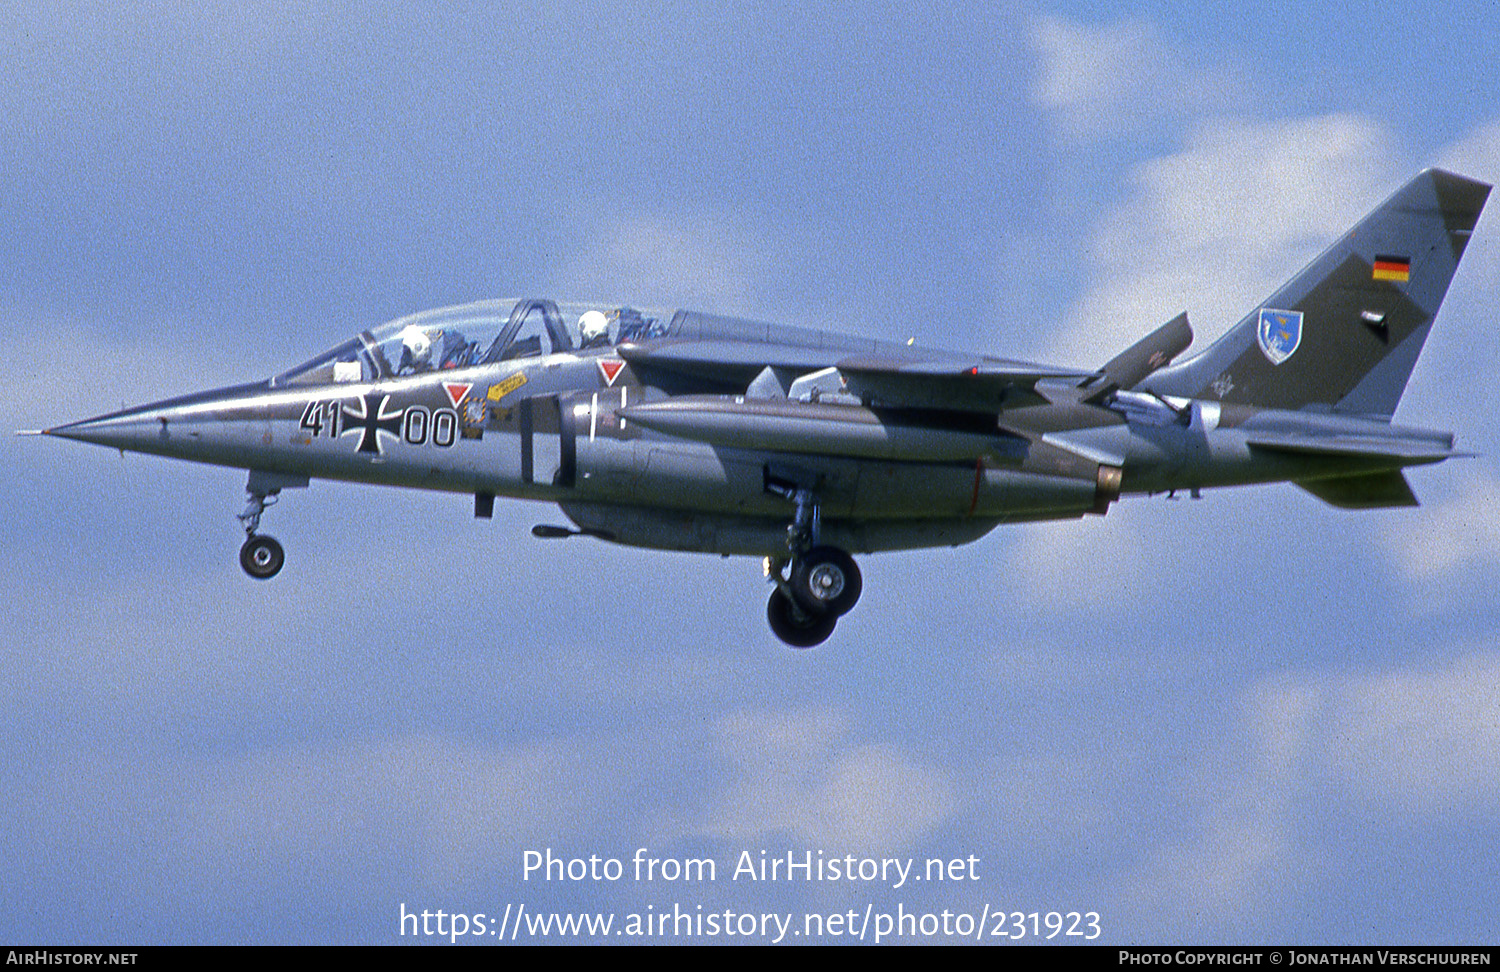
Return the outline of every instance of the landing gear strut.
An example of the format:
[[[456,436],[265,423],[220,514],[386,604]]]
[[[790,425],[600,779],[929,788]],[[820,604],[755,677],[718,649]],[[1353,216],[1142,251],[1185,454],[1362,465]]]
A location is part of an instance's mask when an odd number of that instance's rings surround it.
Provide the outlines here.
[[[773,633],[785,643],[796,648],[809,648],[822,643],[832,634],[839,618],[853,609],[863,591],[861,574],[852,557],[840,548],[819,544],[821,520],[816,497],[806,488],[774,490],[795,503],[795,517],[788,531],[789,558],[766,558],[766,573],[775,585],[767,606],[767,618]]]
[[[246,539],[240,550],[239,557],[242,568],[250,577],[260,580],[270,579],[280,571],[285,561],[284,551],[280,543],[270,536],[257,533],[262,515],[267,507],[276,503],[282,488],[301,488],[307,486],[308,478],[251,471],[246,485],[247,503],[245,511],[237,516],[246,533]]]

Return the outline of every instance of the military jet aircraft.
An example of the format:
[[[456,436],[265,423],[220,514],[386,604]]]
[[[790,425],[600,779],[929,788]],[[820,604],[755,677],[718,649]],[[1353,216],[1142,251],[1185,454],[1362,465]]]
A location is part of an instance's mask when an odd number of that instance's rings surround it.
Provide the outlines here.
[[[1075,370],[666,308],[497,300],[415,314],[359,334],[320,356],[267,380],[166,400],[45,430],[45,435],[249,470],[240,564],[252,578],[270,579],[284,566],[282,545],[259,531],[263,511],[283,491],[322,478],[471,494],[476,517],[489,517],[497,496],[555,502],[573,525],[534,527],[540,539],[584,535],[624,545],[763,557],[772,586],[766,613],[773,632],[791,646],[823,643],[861,595],[861,574],[851,554],[967,543],[1006,523],[1102,515],[1122,496],[1288,480],[1333,506],[1356,509],[1415,505],[1403,468],[1456,456],[1452,434],[1393,425],[1391,419],[1491,187],[1445,171],[1427,170],[1414,178],[1201,354],[1172,365],[1192,340],[1186,315],[1179,315],[1098,369]]]

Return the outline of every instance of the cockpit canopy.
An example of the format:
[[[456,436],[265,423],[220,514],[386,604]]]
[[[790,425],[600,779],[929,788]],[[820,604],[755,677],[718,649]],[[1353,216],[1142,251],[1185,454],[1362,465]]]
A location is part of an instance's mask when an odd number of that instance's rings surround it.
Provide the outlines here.
[[[486,301],[414,314],[364,332],[329,351],[272,379],[274,385],[365,382],[437,371],[454,370],[561,352],[608,347],[625,341],[642,340],[667,334],[671,311],[592,303],[559,303],[541,299]]]

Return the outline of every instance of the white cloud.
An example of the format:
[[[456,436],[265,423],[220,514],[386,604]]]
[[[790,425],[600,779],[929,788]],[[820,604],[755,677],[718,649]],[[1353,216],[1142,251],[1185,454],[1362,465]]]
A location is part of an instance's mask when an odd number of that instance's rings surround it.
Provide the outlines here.
[[[1264,122],[1224,119],[1197,124],[1183,151],[1135,166],[1129,196],[1097,225],[1090,246],[1091,282],[1066,319],[1060,344],[1049,357],[1069,361],[1101,361],[1185,308],[1198,334],[1197,348],[1227,328],[1382,199],[1398,176],[1388,133],[1377,123],[1361,116],[1344,114]]]
[[[1445,168],[1492,183],[1500,182],[1500,119],[1477,126],[1467,135],[1440,152],[1437,164]]]
[[[1266,555],[1276,545],[1288,511],[1273,512],[1279,525],[1272,531],[1259,529],[1275,499],[1267,491],[1290,487],[1262,486],[1251,490],[1219,489],[1205,491],[1198,502],[1181,491],[1173,501],[1163,496],[1128,495],[1113,505],[1105,517],[1087,515],[1076,521],[1055,521],[1009,527],[1018,534],[1005,551],[998,580],[1031,603],[1059,615],[1154,603],[1166,592],[1177,598],[1200,597],[1215,587],[1203,564],[1219,567]],[[1294,517],[1317,502],[1298,494]]]
[[[1500,655],[1486,649],[1432,669],[1410,669],[1353,677],[1333,686],[1328,694],[1330,713],[1323,728],[1323,757],[1329,774],[1347,793],[1396,813],[1417,813],[1431,816],[1489,814],[1500,808]]]
[[[1243,698],[1235,731],[1227,734],[1223,751],[1209,753],[1196,769],[1188,802],[1196,813],[1185,824],[1187,836],[1158,844],[1146,863],[1122,883],[1120,909],[1135,910],[1176,927],[1167,937],[1185,934],[1185,929],[1208,918],[1216,922],[1277,900],[1307,875],[1308,853],[1295,833],[1292,804],[1302,785],[1306,754],[1318,706],[1317,694],[1293,681],[1274,681],[1254,686]]]
[[[1109,779],[1112,767],[1102,755],[1082,756],[1065,753],[1039,751],[1023,757],[996,762],[979,782],[981,801],[988,813],[991,831],[1005,834],[1008,853],[1020,857],[1026,852],[1047,856],[1067,856],[1119,827],[1119,812],[1110,800],[1119,795],[1100,781]]]
[[[1005,575],[1027,598],[1039,604],[1065,603],[1076,609],[1086,610],[1129,601],[1150,590],[1156,574],[1147,564],[1156,562],[1134,527],[1137,511],[1117,508],[1104,518],[1086,516],[1080,520],[1050,522],[1014,527],[1021,535],[1007,551]]]
[[[537,742],[514,748],[487,747],[431,734],[338,745],[274,750],[204,767],[183,793],[183,807],[173,815],[164,866],[182,871],[175,879],[209,883],[214,894],[234,893],[248,874],[267,869],[290,876],[308,869],[325,880],[337,880],[343,868],[367,862],[370,847],[384,847],[387,866],[439,888],[457,887],[486,873],[520,867],[511,852],[520,840],[559,841],[575,830],[597,825],[616,788],[608,768],[614,763],[584,756],[585,746],[567,742]]]
[[[180,752],[180,744],[146,751],[131,737],[118,752],[107,748],[55,759],[57,751],[43,744],[28,790],[12,802],[6,820],[25,843],[67,849],[66,856],[38,863],[47,875],[68,873],[86,859],[98,870],[90,885],[138,908],[169,916],[206,900],[225,904],[256,894],[312,900],[336,888],[341,901],[364,894],[384,895],[394,887],[458,890],[493,875],[508,880],[520,877],[521,847],[582,846],[584,836],[606,832],[634,806],[626,798],[633,766],[612,755],[607,742],[549,738],[506,747],[421,732],[387,738],[349,739],[277,746],[224,756]]]
[[[1143,866],[1121,877],[1117,920],[1138,909],[1143,927],[1160,920],[1169,923],[1168,937],[1189,935],[1194,928],[1211,937],[1224,937],[1220,923],[1296,898],[1296,888],[1316,879],[1316,872],[1338,867],[1336,837],[1321,834],[1316,807],[1331,795],[1362,803],[1361,827],[1382,828],[1493,814],[1500,804],[1500,656],[1487,647],[1438,666],[1341,675],[1320,673],[1273,675],[1248,688],[1218,750],[1205,753],[1189,780],[1183,838],[1159,843]]]
[[[803,845],[841,851],[883,851],[907,848],[958,810],[954,788],[943,773],[917,762],[896,747],[882,744],[848,745],[848,731],[841,719],[823,712],[743,712],[723,719],[717,731],[720,748],[737,769],[737,777],[722,796],[722,805],[708,808],[704,831],[748,844],[773,835],[787,836]]]
[[[1500,121],[1493,121],[1477,127],[1467,135],[1439,153],[1437,164],[1452,171],[1493,184],[1500,183]],[[1465,287],[1477,287],[1492,296],[1500,292],[1500,243],[1495,238],[1500,221],[1492,213],[1482,217],[1465,253],[1460,279]],[[1496,197],[1492,192],[1488,207],[1491,212],[1496,206]]]
[[[1031,92],[1034,103],[1053,114],[1061,131],[1080,141],[1106,134],[1118,126],[1130,124],[1148,83],[1147,68],[1162,60],[1165,43],[1151,26],[1135,20],[1100,26],[1081,25],[1054,17],[1036,17],[1031,24],[1029,39],[1039,59],[1039,70]]]
[[[710,214],[670,215],[652,213],[592,221],[585,234],[591,242],[555,280],[557,291],[606,299],[628,297],[648,303],[726,308],[751,305],[763,287],[770,264],[761,247],[726,218]]]
[[[76,312],[12,305],[0,309],[0,327],[5,333],[32,335],[29,353],[9,361],[0,384],[0,407],[12,416],[11,421],[36,427],[57,425],[115,409],[209,388],[262,378],[291,364],[283,359],[272,363],[264,348],[229,347],[209,339],[186,343],[175,336],[205,333],[198,322],[181,320],[168,313],[133,320],[104,322],[82,319]],[[60,362],[78,370],[80,386],[59,395],[57,369]]]
[[[1468,480],[1453,498],[1424,508],[1420,518],[1393,517],[1388,520],[1385,536],[1390,556],[1409,578],[1420,581],[1435,581],[1460,571],[1494,567],[1500,563],[1500,509],[1494,499],[1500,492],[1500,479],[1491,474],[1483,473]]]
[[[1148,23],[1132,19],[1104,25],[1080,24],[1057,17],[1039,16],[1031,20],[1028,38],[1039,62],[1030,96],[1063,138],[1076,142],[1091,142],[1143,129],[1158,121],[1172,121],[1216,107],[1226,107],[1244,97],[1245,85],[1239,71],[1225,64],[1202,70],[1191,65],[1185,54]]]

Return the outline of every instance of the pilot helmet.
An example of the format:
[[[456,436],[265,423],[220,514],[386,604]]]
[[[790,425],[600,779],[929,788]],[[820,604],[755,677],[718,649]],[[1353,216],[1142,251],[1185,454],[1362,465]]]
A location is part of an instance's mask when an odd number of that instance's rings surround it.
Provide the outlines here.
[[[608,319],[605,314],[597,310],[589,310],[582,315],[579,320],[579,326],[583,344],[587,346],[607,337],[608,327]]]
[[[403,347],[403,363],[416,368],[424,367],[430,363],[432,339],[429,334],[416,325],[408,325],[400,334]]]

